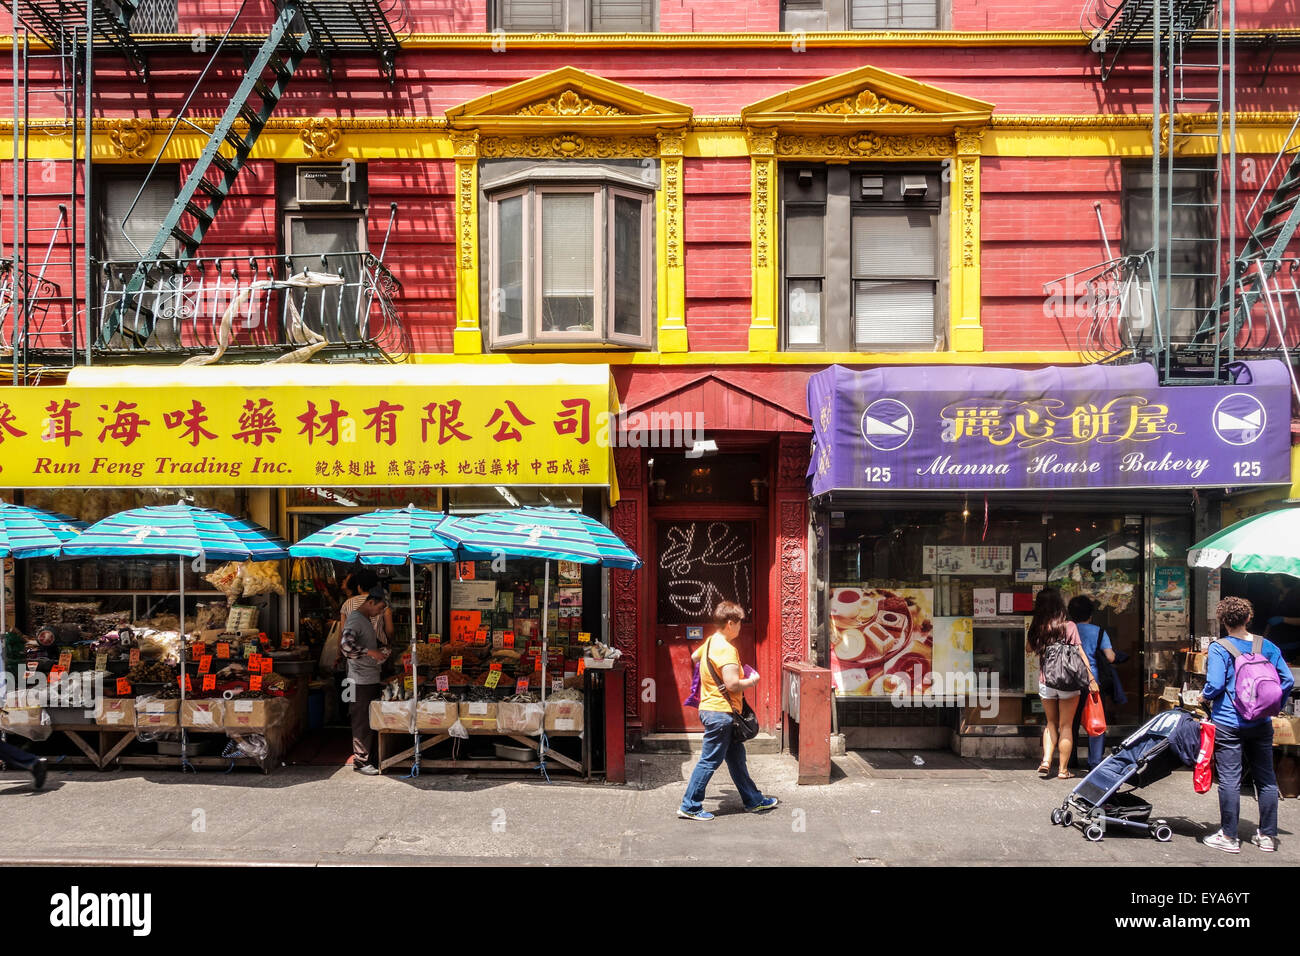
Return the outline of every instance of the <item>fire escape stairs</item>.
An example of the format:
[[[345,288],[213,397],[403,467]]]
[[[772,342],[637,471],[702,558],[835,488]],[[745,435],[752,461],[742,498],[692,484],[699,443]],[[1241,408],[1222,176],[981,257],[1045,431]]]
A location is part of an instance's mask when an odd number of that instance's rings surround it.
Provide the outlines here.
[[[71,49],[84,40],[84,27],[87,16],[87,0],[20,0],[18,9],[19,17],[30,32],[52,49]],[[144,82],[148,79],[147,59],[144,51],[131,32],[131,21],[139,5],[139,0],[90,0],[93,14],[93,29],[97,40],[126,59],[132,71]]]

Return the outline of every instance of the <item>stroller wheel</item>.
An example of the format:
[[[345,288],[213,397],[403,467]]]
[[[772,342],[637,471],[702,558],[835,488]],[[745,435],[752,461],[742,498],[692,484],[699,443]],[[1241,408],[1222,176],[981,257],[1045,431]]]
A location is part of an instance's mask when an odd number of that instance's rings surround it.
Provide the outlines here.
[[[1051,812],[1051,821],[1053,825],[1061,825],[1062,819],[1062,810],[1058,808],[1054,808]]]
[[[1067,827],[1072,826],[1074,821],[1073,814],[1070,810],[1060,810],[1060,825]]]
[[[1153,829],[1153,837],[1159,842],[1169,842],[1172,838],[1172,830],[1168,825],[1160,824]]]
[[[1085,833],[1085,837],[1092,842],[1100,842],[1104,836],[1104,830],[1099,826],[1094,824],[1088,827]]]

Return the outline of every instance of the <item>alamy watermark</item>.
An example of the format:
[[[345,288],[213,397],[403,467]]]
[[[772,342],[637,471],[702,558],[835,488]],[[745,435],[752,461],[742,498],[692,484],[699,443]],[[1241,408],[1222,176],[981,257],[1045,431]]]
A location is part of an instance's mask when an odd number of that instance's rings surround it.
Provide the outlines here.
[[[597,442],[600,447],[612,447],[669,449],[686,448],[688,457],[699,457],[703,452],[695,447],[704,439],[704,414],[697,412],[620,412],[616,414],[602,412],[597,415]]]
[[[920,664],[914,667],[910,680],[899,681],[889,696],[893,706],[905,708],[978,707],[982,717],[989,718],[998,713],[1000,680],[998,672],[943,672],[933,671],[925,675]]]

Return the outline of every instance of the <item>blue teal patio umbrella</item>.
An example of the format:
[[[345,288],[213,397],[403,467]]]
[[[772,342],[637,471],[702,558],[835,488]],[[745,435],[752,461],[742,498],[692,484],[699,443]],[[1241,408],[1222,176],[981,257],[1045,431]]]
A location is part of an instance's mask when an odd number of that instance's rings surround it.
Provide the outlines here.
[[[576,512],[549,507],[545,508],[523,508],[463,518],[443,533],[457,543],[463,559],[490,559],[502,556],[542,558],[545,562],[542,631],[543,644],[542,699],[546,697],[547,628],[549,604],[549,564],[552,559],[633,570],[641,566],[642,561],[617,535],[594,519]]]
[[[290,546],[289,553],[294,557],[313,557],[375,565],[407,565],[409,573],[412,698],[410,728],[415,740],[413,775],[419,775],[419,733],[415,727],[417,692],[415,681],[417,662],[416,648],[417,640],[414,606],[416,564],[445,563],[457,560],[456,544],[444,535],[447,528],[454,527],[459,519],[407,505],[404,509],[383,510],[350,516],[319,531]]]
[[[285,559],[288,555],[283,541],[258,525],[215,510],[182,504],[168,506],[152,506],[133,509],[102,519],[62,546],[59,555],[69,558],[146,556],[176,557],[178,561],[179,627],[181,636],[180,689],[182,708],[185,700],[185,667],[188,646],[185,619],[184,563],[186,558],[219,561],[268,561]],[[181,763],[186,767],[186,730],[181,728]]]
[[[4,558],[11,556],[18,559],[56,555],[64,543],[73,538],[86,527],[86,523],[62,514],[41,509],[0,502],[0,674],[8,673],[3,658],[3,638],[8,632],[6,613]]]

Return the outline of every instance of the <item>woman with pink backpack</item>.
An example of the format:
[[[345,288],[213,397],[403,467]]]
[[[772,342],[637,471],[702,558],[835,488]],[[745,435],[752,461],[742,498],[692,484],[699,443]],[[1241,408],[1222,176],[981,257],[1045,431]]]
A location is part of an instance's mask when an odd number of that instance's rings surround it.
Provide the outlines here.
[[[1251,842],[1265,852],[1276,851],[1279,792],[1274,772],[1272,716],[1280,711],[1295,682],[1276,644],[1246,630],[1253,617],[1253,606],[1243,598],[1229,597],[1219,602],[1216,611],[1218,622],[1227,635],[1211,644],[1202,698],[1212,702],[1211,719],[1216,726],[1214,761],[1218,780],[1221,829],[1201,841],[1207,846],[1235,854],[1241,849],[1238,834],[1240,796],[1243,762],[1250,768],[1258,800],[1260,824]]]

